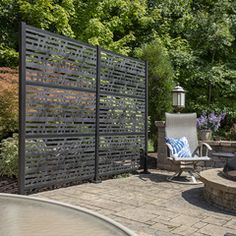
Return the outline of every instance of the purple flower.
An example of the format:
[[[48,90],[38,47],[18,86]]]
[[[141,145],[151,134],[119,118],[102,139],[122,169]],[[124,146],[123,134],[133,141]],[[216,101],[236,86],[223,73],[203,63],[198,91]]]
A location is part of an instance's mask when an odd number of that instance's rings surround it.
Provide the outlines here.
[[[209,129],[213,131],[217,131],[219,128],[221,124],[221,121],[223,121],[225,117],[226,113],[215,114],[217,113],[213,112],[210,112],[212,113],[208,114],[205,112],[203,112],[201,116],[198,118],[197,119],[197,127],[200,129]]]

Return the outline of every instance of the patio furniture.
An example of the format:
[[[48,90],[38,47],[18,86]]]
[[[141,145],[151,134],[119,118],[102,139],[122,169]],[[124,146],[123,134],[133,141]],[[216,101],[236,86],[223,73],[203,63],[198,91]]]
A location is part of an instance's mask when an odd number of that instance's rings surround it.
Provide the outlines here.
[[[109,218],[81,207],[75,206],[69,204],[61,203],[56,201],[38,198],[26,196],[4,194],[0,193],[0,211],[1,215],[0,226],[0,235],[3,236],[37,236],[41,235],[46,236],[73,236],[78,235],[95,236],[108,236],[112,235],[117,236],[136,236],[136,234],[122,225]]]
[[[176,173],[172,176],[168,178],[169,181],[185,183],[197,184],[202,182],[197,181],[195,176],[196,172],[196,164],[200,161],[207,161],[212,160],[208,156],[208,151],[213,149],[206,143],[199,142],[197,137],[196,118],[197,118],[196,113],[166,113],[166,126],[165,131],[166,137],[171,138],[178,140],[184,137],[186,141],[189,145],[189,155],[181,157],[175,154],[174,155],[174,150],[170,143],[166,143],[168,150],[168,159],[172,161],[176,165],[177,169]],[[187,178],[182,182],[180,177],[183,172],[187,172],[190,176],[190,180]]]

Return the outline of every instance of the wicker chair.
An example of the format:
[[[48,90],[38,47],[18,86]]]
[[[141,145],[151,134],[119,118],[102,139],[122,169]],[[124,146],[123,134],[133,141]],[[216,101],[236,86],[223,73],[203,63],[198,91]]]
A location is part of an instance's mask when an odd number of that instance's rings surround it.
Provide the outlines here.
[[[201,183],[196,180],[195,174],[197,173],[196,166],[197,162],[202,161],[207,161],[212,160],[208,156],[208,151],[213,149],[206,143],[199,143],[197,137],[196,118],[196,113],[166,113],[166,126],[165,130],[166,134],[166,137],[177,138],[185,137],[187,138],[192,155],[188,157],[177,157],[172,154],[172,146],[166,142],[168,149],[168,159],[172,161],[176,165],[177,169],[176,173],[172,176],[168,178],[169,181],[186,183],[195,184]],[[190,180],[188,181],[189,178],[186,178],[187,181],[181,181],[180,177],[183,172],[187,172],[189,174]]]

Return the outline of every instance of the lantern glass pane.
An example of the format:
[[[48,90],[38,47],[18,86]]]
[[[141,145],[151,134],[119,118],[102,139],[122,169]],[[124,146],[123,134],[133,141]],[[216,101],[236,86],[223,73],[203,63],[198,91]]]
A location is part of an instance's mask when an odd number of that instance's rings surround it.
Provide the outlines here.
[[[172,96],[173,102],[172,100],[173,106],[177,106],[178,104],[178,98],[177,94],[179,93],[173,93]]]
[[[185,93],[181,93],[181,100],[179,101],[181,101],[180,105],[181,107],[185,107]]]
[[[177,106],[180,107],[181,105],[181,93],[178,93],[178,97]]]

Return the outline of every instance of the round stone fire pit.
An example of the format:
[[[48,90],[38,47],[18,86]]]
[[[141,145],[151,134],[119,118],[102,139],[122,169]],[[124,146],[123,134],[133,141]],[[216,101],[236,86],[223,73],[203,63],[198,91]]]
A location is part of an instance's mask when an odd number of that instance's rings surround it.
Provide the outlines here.
[[[204,184],[204,196],[208,202],[212,203],[212,204],[224,209],[226,209],[236,211],[236,182],[225,178],[222,172],[222,168],[217,168],[215,169],[211,169],[203,171],[200,174],[200,179]]]

